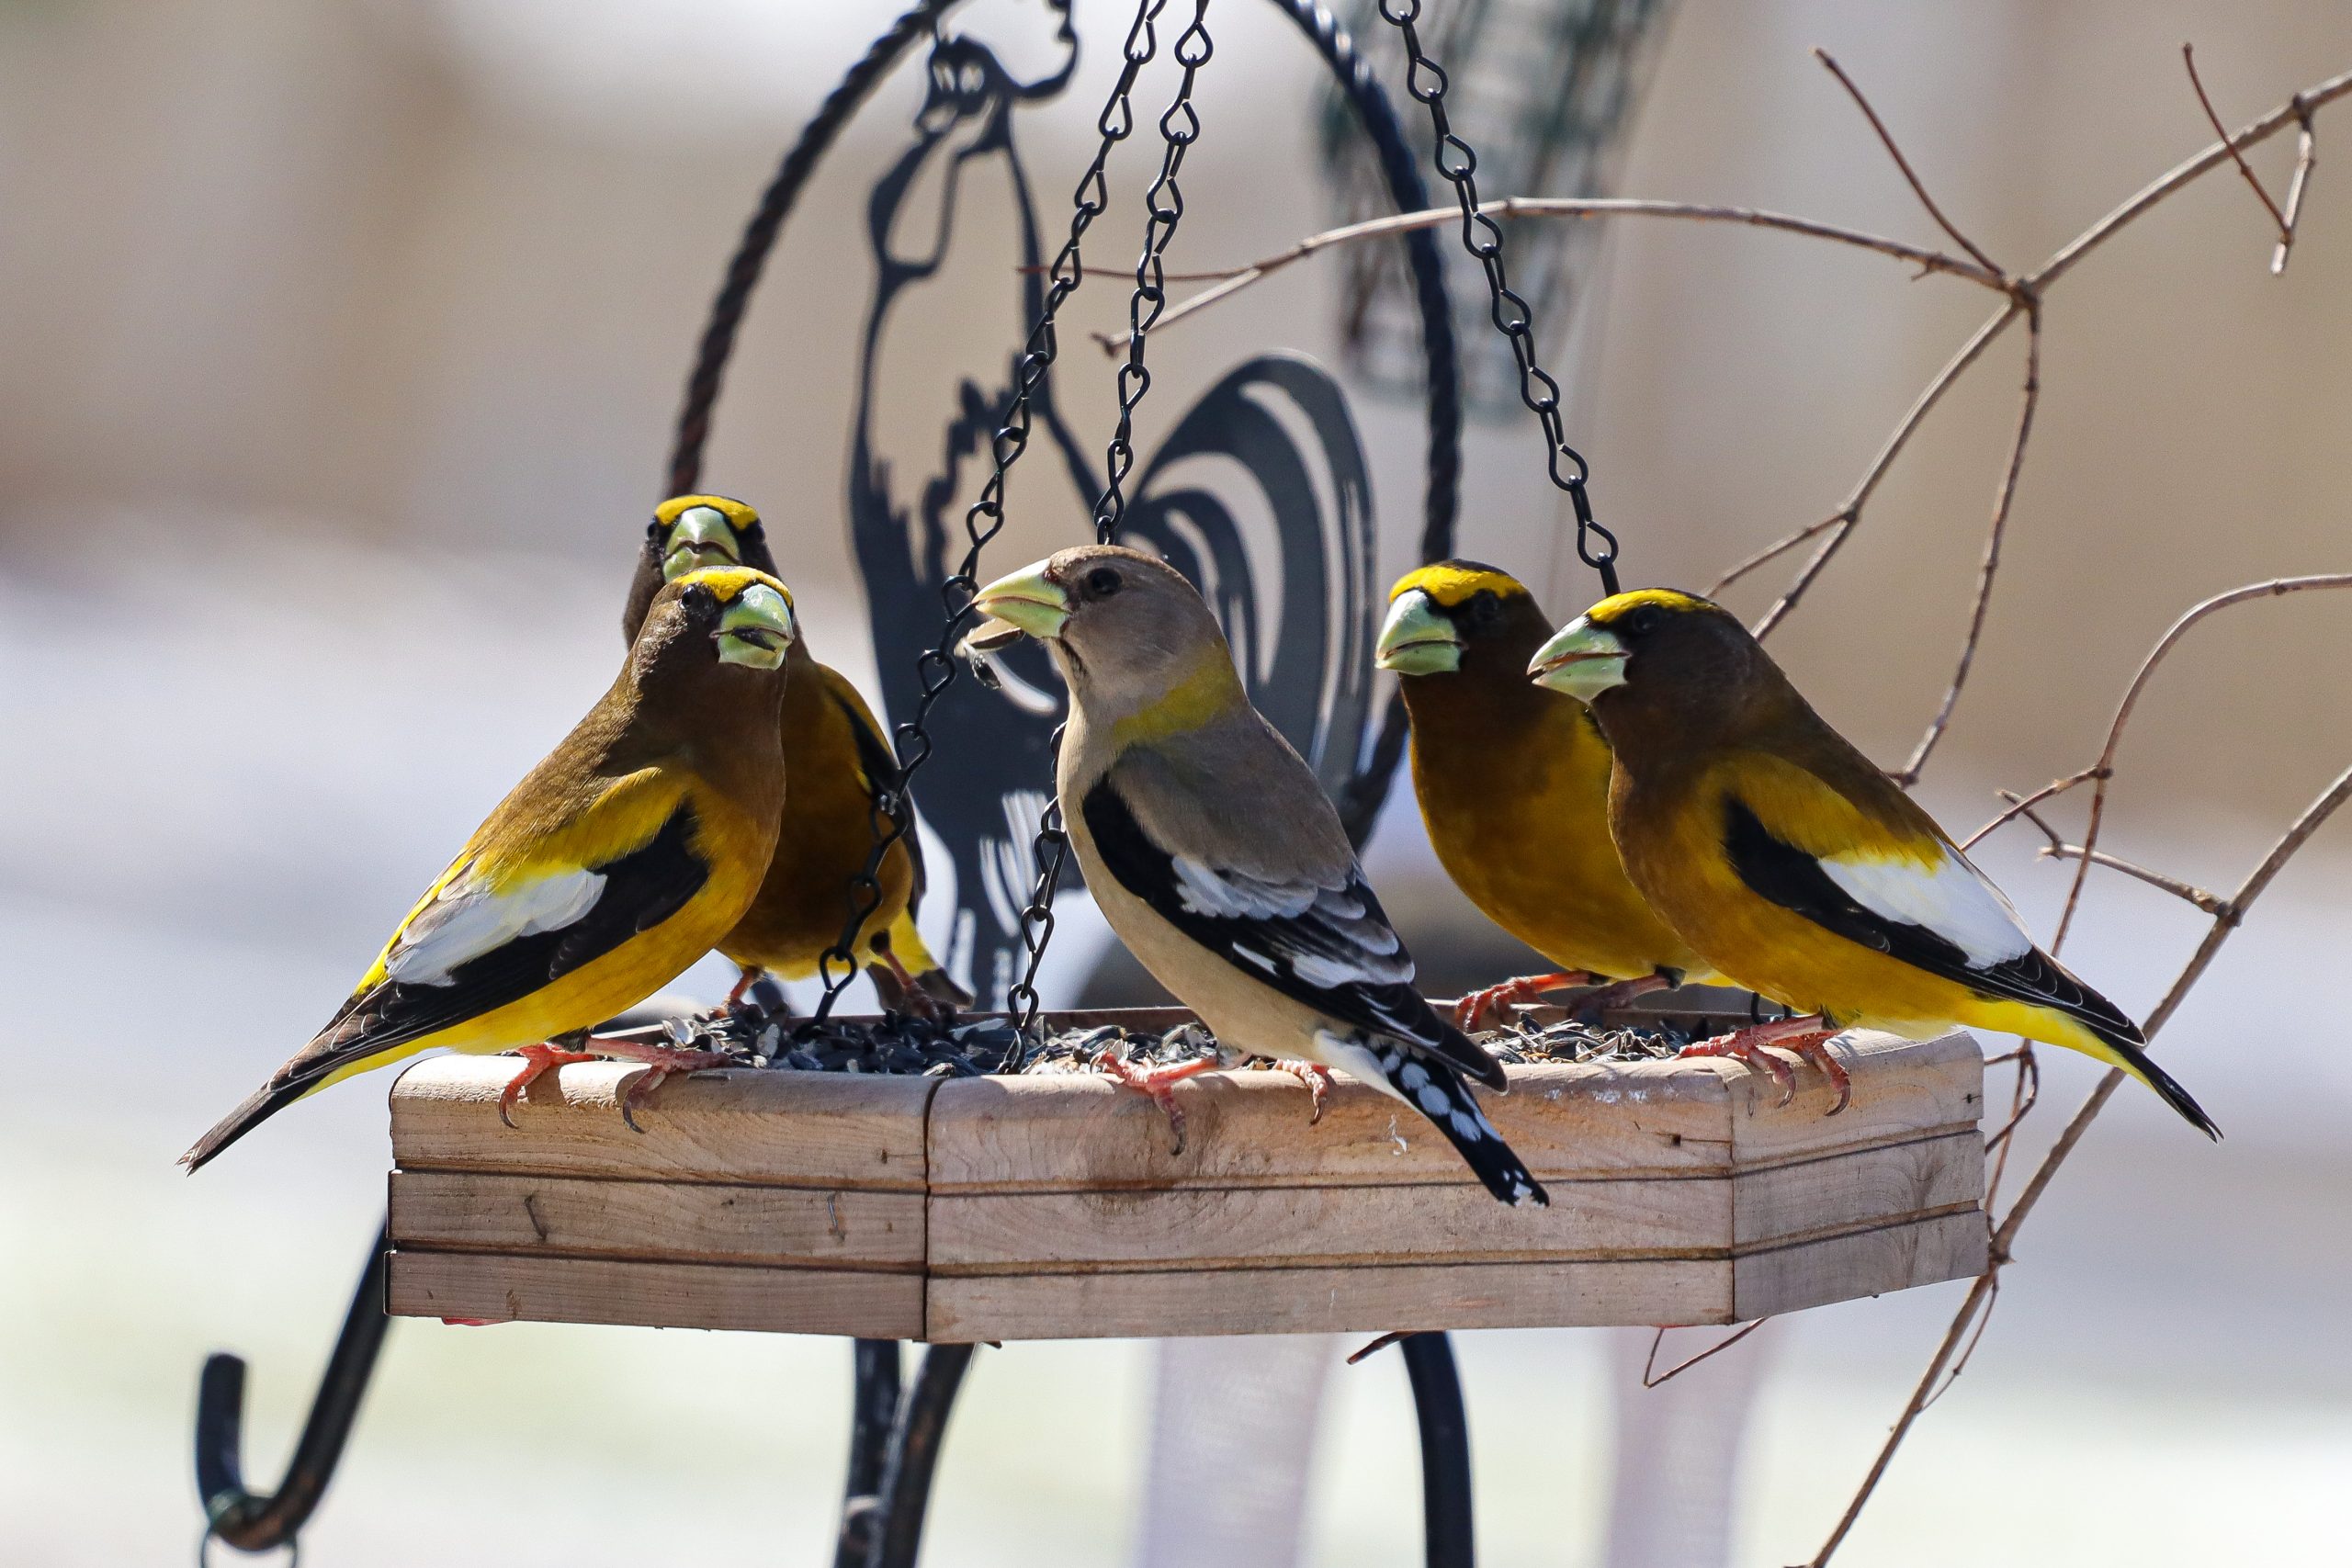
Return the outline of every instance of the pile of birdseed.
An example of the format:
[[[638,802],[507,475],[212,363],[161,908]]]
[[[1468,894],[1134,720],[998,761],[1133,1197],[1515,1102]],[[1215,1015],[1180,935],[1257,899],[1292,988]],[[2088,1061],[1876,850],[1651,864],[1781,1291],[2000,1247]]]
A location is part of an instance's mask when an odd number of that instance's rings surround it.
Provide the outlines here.
[[[899,1013],[853,1021],[808,1021],[744,1007],[733,1011],[671,1021],[666,1026],[672,1043],[742,1057],[749,1065],[815,1071],[942,1077],[978,1076],[1002,1072],[1021,1037],[1012,1023],[1001,1017],[929,1019]],[[1225,1049],[1201,1024],[1188,1023],[1162,1032],[1104,1025],[1080,1029],[1045,1028],[1042,1040],[1033,1035],[1018,1069],[1026,1075],[1087,1072],[1097,1055],[1110,1049],[1136,1065],[1172,1065],[1211,1055],[1222,1068],[1269,1065],[1265,1059]],[[1476,1035],[1476,1042],[1506,1064],[1624,1062],[1669,1058],[1694,1037],[1665,1021],[1642,1029],[1594,1027],[1565,1020],[1540,1025],[1524,1021]]]

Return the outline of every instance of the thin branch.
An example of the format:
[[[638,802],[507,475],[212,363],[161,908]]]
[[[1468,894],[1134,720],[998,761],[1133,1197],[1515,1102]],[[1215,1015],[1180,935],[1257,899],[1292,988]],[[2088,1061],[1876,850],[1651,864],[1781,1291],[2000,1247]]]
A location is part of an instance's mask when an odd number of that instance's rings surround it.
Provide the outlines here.
[[[2233,913],[2227,902],[2218,896],[2173,876],[2099,851],[2086,852],[2082,846],[2059,841],[2053,832],[2053,841],[2038,852],[2039,859],[2088,859],[2090,863],[2119,871],[2176,896],[2211,916],[2224,917]]]
[[[2274,276],[2282,275],[2286,267],[2310,175],[2315,164],[2315,131],[2309,110],[2299,103],[2301,125],[2298,141],[2297,161],[2290,179],[2284,214],[2284,225],[2286,231],[2274,251],[2270,270]]]
[[[2096,781],[2081,849],[2086,857],[2098,850],[2120,739],[2153,673],[2187,632],[2208,616],[2237,604],[2306,591],[2352,587],[2352,571],[2276,579],[2234,589],[2202,601],[2180,616],[2152,649],[2130,682],[2117,709],[2100,753],[2092,769]],[[2064,942],[2077,908],[2092,861],[2086,858],[2078,861],[2052,943],[2053,953]]]
[[[2006,273],[1980,248],[1957,229],[1933,199],[1866,96],[1834,58],[1817,46],[1812,52],[1846,89],[1865,117],[1925,209],[1948,236],[1989,272],[2006,278]]]
[[[2098,769],[2088,768],[2055,780],[2023,797],[2006,790],[1996,791],[1997,796],[2009,803],[2007,808],[1961,841],[1959,846],[1964,852],[2003,825],[2029,812],[2031,807],[2089,781],[2098,775]]]
[[[1643,1372],[1642,1382],[1645,1389],[1656,1388],[1701,1362],[1736,1345],[1771,1320],[1769,1315],[1747,1323],[1706,1349],[1686,1359],[1663,1373],[1655,1373],[1655,1364],[1667,1327],[1657,1328]]]
[[[2012,1253],[2018,1229],[2102,1109],[2126,1077],[2119,1068],[2107,1072],[2070,1121],[1993,1235],[1988,1270],[1976,1280],[1858,1491],[1808,1568],[1824,1568],[1851,1529],[1922,1410],[1933,1397],[1943,1370],[1997,1287],[1998,1269]],[[2352,768],[2347,768],[2288,829],[2229,901],[2240,918],[2292,857],[2352,795]],[[2149,1019],[2143,1032],[2152,1039],[2168,1021],[2238,924],[2237,919],[2215,919],[2201,942]]]
[[[1794,580],[1752,629],[1759,639],[1769,635],[1794,607],[1860,523],[1862,508],[1925,418],[1958,378],[2012,321],[2024,312],[2024,306],[2013,298],[2002,310],[1988,319],[1924,388],[1836,514],[1842,524],[1805,564]]]
[[[1732,567],[1707,589],[1705,596],[1711,599],[1719,597],[1723,592],[1740,580],[1823,531],[1852,520],[1845,513],[1839,513],[1805,526],[1785,536]]]
[[[1997,1268],[1987,1276],[1991,1280],[1983,1309],[1977,1315],[1973,1331],[1951,1364],[1941,1383],[1930,1393],[1921,1405],[1922,1413],[1930,1408],[1954,1386],[1982,1342],[1998,1300],[2000,1286]]]
[[[2041,317],[2039,300],[2028,294],[2024,300],[2027,332],[2024,378],[2019,416],[2008,459],[1996,496],[1981,564],[1971,616],[1955,668],[1939,706],[1907,761],[1895,776],[1905,789],[1917,783],[1928,759],[1949,727],[1982,639],[2008,523],[2039,400],[2041,341]]]
[[[1535,197],[1510,196],[1482,202],[1477,210],[1495,219],[1647,217],[1737,224],[1782,231],[1876,252],[1919,268],[1919,276],[1939,273],[1962,277],[2000,292],[2009,286],[1997,270],[1891,238],[1806,218],[1758,209],[1683,201],[1608,197]],[[1460,222],[1460,209],[1448,207],[1379,217],[1311,234],[1281,252],[1235,267],[1168,275],[1168,281],[1206,281],[1214,286],[1170,307],[1152,329],[1164,332],[1191,314],[1216,304],[1274,273],[1331,248]],[[1125,334],[1095,333],[1095,341],[1111,354],[1125,348]]]
[[[2292,243],[2292,229],[2289,220],[2270,197],[2259,179],[2230,137],[2203,85],[2194,60],[2193,43],[2184,42],[2181,51],[2188,77],[2199,105],[2214,134],[2221,139],[2232,160],[2278,228],[2281,248]]]
[[[2157,177],[2062,247],[2034,271],[2011,282],[2013,296],[2007,310],[1986,322],[1937,378],[1898,426],[1896,435],[1874,460],[1857,493],[1866,497],[1926,411],[1983,347],[2020,310],[2023,299],[2041,299],[2051,284],[2149,209],[2233,156],[2234,150],[2260,142],[2290,124],[2311,125],[2312,111],[2352,92],[2352,70],[2324,80]],[[1851,499],[1838,510],[1840,516],[1851,514],[1801,570],[1797,578],[1755,628],[1759,637],[1779,625],[1838,552],[1860,521],[1860,502]]]

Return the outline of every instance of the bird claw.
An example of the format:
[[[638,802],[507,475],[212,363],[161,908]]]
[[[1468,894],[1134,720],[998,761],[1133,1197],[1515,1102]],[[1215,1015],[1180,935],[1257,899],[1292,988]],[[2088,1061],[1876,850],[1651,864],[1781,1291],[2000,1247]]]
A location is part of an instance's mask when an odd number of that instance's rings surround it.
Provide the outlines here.
[[[631,1042],[625,1056],[644,1064],[644,1071],[632,1076],[620,1098],[620,1112],[625,1124],[642,1136],[645,1131],[636,1119],[635,1111],[644,1107],[653,1091],[671,1077],[737,1066],[737,1059],[723,1053],[640,1044]]]
[[[1276,1068],[1299,1078],[1309,1089],[1312,1106],[1309,1126],[1318,1124],[1324,1111],[1326,1099],[1333,1080],[1330,1071],[1319,1064],[1301,1059],[1277,1058],[1273,1064]]]
[[[1781,1092],[1776,1107],[1784,1108],[1792,1102],[1797,1089],[1794,1069],[1781,1057],[1768,1054],[1767,1047],[1775,1047],[1816,1064],[1838,1093],[1837,1103],[1825,1114],[1837,1115],[1851,1101],[1850,1079],[1844,1067],[1826,1050],[1826,1043],[1839,1031],[1823,1026],[1818,1017],[1778,1021],[1747,1027],[1686,1046],[1677,1055],[1680,1057],[1717,1056],[1736,1060],[1752,1068],[1760,1066],[1770,1074]]]
[[[595,1053],[569,1049],[548,1043],[521,1046],[511,1054],[524,1057],[526,1066],[513,1077],[501,1091],[498,1102],[498,1112],[502,1123],[510,1130],[518,1130],[512,1114],[513,1104],[530,1084],[548,1070],[558,1066],[596,1060]]]
[[[1498,1023],[1505,1019],[1505,1008],[1533,1000],[1551,991],[1591,984],[1599,977],[1587,972],[1559,972],[1515,977],[1465,995],[1454,1004],[1454,1025],[1466,1032],[1476,1031],[1483,1018],[1491,1014]]]
[[[1173,1084],[1216,1066],[1214,1056],[1162,1066],[1139,1067],[1125,1059],[1114,1048],[1106,1048],[1093,1056],[1091,1066],[1125,1088],[1147,1094],[1160,1110],[1167,1121],[1173,1138],[1171,1155],[1181,1156],[1186,1148],[1186,1116],[1172,1094]]]

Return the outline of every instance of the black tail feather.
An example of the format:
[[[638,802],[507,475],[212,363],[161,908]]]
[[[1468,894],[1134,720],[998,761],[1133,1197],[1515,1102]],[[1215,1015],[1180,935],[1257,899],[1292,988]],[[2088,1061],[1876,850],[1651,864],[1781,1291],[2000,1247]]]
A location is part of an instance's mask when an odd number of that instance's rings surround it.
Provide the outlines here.
[[[2216,1142],[2222,1136],[2219,1129],[2188,1090],[2155,1064],[2141,1045],[2109,1033],[2105,1041],[2122,1059],[2127,1071],[2152,1089],[2167,1105],[2196,1128]]]
[[[1382,1042],[1374,1046],[1374,1056],[1392,1089],[1424,1115],[1447,1139],[1493,1197],[1506,1203],[1548,1206],[1548,1195],[1478,1107],[1462,1076],[1446,1061],[1406,1050],[1393,1043]]]
[[[269,1117],[305,1095],[312,1084],[307,1079],[288,1080],[273,1077],[203,1135],[178,1161],[192,1174]]]

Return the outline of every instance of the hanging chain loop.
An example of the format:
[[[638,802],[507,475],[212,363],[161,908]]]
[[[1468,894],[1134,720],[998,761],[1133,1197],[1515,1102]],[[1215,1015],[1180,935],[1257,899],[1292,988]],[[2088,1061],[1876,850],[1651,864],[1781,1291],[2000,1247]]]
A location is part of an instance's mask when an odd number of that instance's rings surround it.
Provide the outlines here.
[[[1098,119],[1099,148],[1075,187],[1070,231],[1048,269],[1049,283],[1041,310],[1015,367],[1013,389],[1003,421],[991,440],[992,471],[964,519],[967,547],[956,570],[940,587],[945,617],[939,642],[917,657],[918,697],[911,715],[892,730],[899,773],[887,791],[877,791],[874,846],[865,867],[850,886],[851,914],[840,941],[821,956],[819,975],[826,988],[810,1021],[821,1024],[859,970],[854,955],[858,936],[881,903],[880,871],[890,850],[912,827],[902,804],[914,776],[929,759],[934,746],[924,727],[933,707],[956,679],[959,665],[952,651],[971,615],[982,549],[1003,529],[1006,479],[1030,442],[1032,399],[1057,359],[1057,312],[1082,281],[1081,242],[1091,223],[1107,207],[1106,166],[1114,149],[1135,128],[1130,96],[1140,72],[1158,51],[1154,24],[1167,0],[1140,0],[1124,45],[1122,67]]]
[[[1546,442],[1548,471],[1553,483],[1566,493],[1576,517],[1577,555],[1600,579],[1606,595],[1620,591],[1615,564],[1619,546],[1613,534],[1596,520],[1588,493],[1589,464],[1565,439],[1559,383],[1538,363],[1530,306],[1507,284],[1502,228],[1481,209],[1476,181],[1476,154],[1466,140],[1453,130],[1444,99],[1450,82],[1445,71],[1422,47],[1417,26],[1421,0],[1378,0],[1380,17],[1398,29],[1408,56],[1407,87],[1411,96],[1428,107],[1436,143],[1433,165],[1453,188],[1461,210],[1463,247],[1480,263],[1489,289],[1492,322],[1509,342],[1519,369],[1521,402],[1537,416]]]
[[[1159,175],[1145,195],[1148,217],[1130,302],[1127,355],[1117,375],[1118,417],[1106,454],[1106,485],[1093,515],[1097,541],[1114,544],[1127,507],[1125,483],[1133,470],[1133,415],[1152,384],[1145,360],[1148,333],[1165,308],[1164,255],[1184,212],[1178,177],[1186,153],[1199,136],[1200,120],[1192,102],[1197,73],[1215,51],[1204,23],[1209,0],[1193,0],[1193,17],[1171,51],[1182,72],[1170,105],[1159,122],[1164,150]],[[1029,904],[1023,912],[1021,936],[1026,957],[1023,976],[1008,991],[1007,1010],[1016,1016],[1016,1037],[1004,1070],[1018,1071],[1041,1007],[1035,979],[1057,923],[1052,905],[1069,853],[1069,840],[1057,797],[1044,812],[1033,852],[1038,873]],[[1065,727],[1057,727],[1048,751],[1057,767]]]

